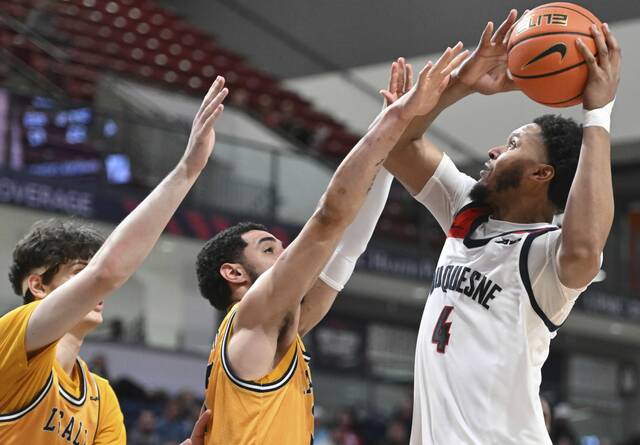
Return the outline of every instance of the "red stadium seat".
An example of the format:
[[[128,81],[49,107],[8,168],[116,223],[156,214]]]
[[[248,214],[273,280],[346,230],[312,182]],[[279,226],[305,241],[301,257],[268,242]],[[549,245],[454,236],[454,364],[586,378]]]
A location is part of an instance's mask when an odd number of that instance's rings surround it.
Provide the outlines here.
[[[151,0],[62,0],[53,4],[59,30],[68,35],[70,68],[53,67],[56,75],[68,75],[72,82],[66,88],[74,97],[90,99],[98,71],[112,70],[126,76],[157,82],[173,89],[183,88],[200,94],[217,75],[225,75],[232,92],[230,99],[236,105],[245,107],[267,125],[291,133],[292,137],[305,142],[313,140],[312,145],[332,157],[345,155],[357,138],[326,114],[315,111],[310,104],[295,94],[282,89],[273,77],[246,64],[242,57],[218,45],[214,38],[197,29],[175,14],[160,8]],[[26,39],[14,36],[5,30],[0,35],[3,44],[42,73],[50,68],[51,59]],[[4,12],[23,21],[33,4],[32,0],[0,0]]]

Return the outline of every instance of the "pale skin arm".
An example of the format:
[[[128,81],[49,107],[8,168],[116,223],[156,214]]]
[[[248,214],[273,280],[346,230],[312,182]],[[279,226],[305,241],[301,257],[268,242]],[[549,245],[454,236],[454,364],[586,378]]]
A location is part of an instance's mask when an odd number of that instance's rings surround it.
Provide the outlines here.
[[[300,320],[298,326],[298,334],[302,337],[315,327],[326,315],[331,308],[339,292],[329,286],[321,279],[317,279],[314,284],[301,302]]]
[[[383,115],[340,164],[317,208],[298,236],[281,255],[272,267],[259,278],[246,293],[239,304],[234,324],[234,332],[227,348],[228,357],[234,371],[241,379],[254,380],[263,376],[272,369],[277,353],[279,335],[286,318],[296,310],[302,299],[309,291],[336,247],[346,228],[353,220],[365,199],[368,191],[384,161],[413,116],[426,113],[436,104],[439,96],[446,87],[450,72],[461,63],[466,55],[459,46],[456,50],[448,49],[435,65],[428,64],[422,72],[415,87],[385,111]]]
[[[600,258],[612,225],[614,210],[614,205],[611,172],[610,143],[610,134],[601,127],[584,127],[582,146],[577,169],[570,191],[563,220],[563,225],[557,259],[559,278],[564,285],[571,288],[580,288],[589,284],[597,274],[600,266]],[[614,99],[620,78],[621,52],[619,44],[606,24],[601,31],[593,25],[592,29],[598,52],[597,59],[579,39],[577,43],[578,48],[585,58],[589,68],[589,79],[583,97],[584,108],[589,110],[603,107]]]
[[[228,92],[224,85],[224,79],[219,77],[211,87],[195,117],[188,144],[183,156],[175,168],[123,222],[119,224],[85,268],[74,277],[50,293],[34,311],[27,327],[25,348],[27,352],[33,352],[59,339],[73,327],[100,302],[125,283],[146,258],[174,213],[204,168],[212,152],[215,140],[214,123],[223,111],[222,103]]]
[[[332,306],[339,292],[328,285],[319,278],[301,302],[300,320],[298,326],[298,334],[302,337],[316,326],[326,315]],[[413,70],[411,64],[406,64],[402,57],[398,61],[393,63],[388,90],[381,91],[384,97],[382,112],[390,105],[396,101],[404,94],[410,90],[413,85]],[[383,115],[381,112],[374,120],[368,129],[372,128]],[[400,73],[403,73],[402,80],[400,78]]]
[[[443,156],[443,152],[423,135],[438,116],[446,109],[474,92],[486,95],[515,90],[515,84],[506,76],[507,43],[516,20],[517,10],[511,10],[506,18],[494,33],[494,23],[488,22],[481,36],[478,46],[457,71],[453,73],[451,82],[434,109],[428,113],[414,118],[385,162],[385,167],[401,182],[408,192],[414,195],[421,191],[435,172]],[[407,69],[403,59],[400,59],[392,65],[389,89],[381,91],[387,100],[392,102],[403,93],[403,83],[410,81],[411,76],[403,74]]]

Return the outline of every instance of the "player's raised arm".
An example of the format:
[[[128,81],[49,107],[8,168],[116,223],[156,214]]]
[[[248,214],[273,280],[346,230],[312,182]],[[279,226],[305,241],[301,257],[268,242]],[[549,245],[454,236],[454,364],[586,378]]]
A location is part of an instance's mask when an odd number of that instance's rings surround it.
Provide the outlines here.
[[[613,221],[614,206],[611,171],[609,124],[612,107],[620,77],[621,53],[618,43],[606,24],[601,31],[593,24],[592,31],[597,47],[598,57],[594,56],[580,39],[576,42],[589,67],[589,79],[583,95],[583,103],[585,114],[582,145],[577,170],[568,197],[563,223],[560,246],[557,259],[560,280],[566,286],[572,288],[582,288],[591,282],[599,270],[601,255]]]
[[[482,34],[477,47],[453,75],[447,90],[442,94],[438,103],[429,113],[415,117],[405,131],[386,161],[385,166],[403,185],[413,195],[418,193],[432,176],[442,159],[442,151],[435,145],[423,136],[430,126],[442,111],[474,92],[482,94],[493,94],[517,89],[507,75],[507,42],[517,16],[517,10],[511,10],[505,19],[495,32],[493,22],[488,22]],[[392,64],[389,89],[384,93],[385,98],[392,101],[398,95],[395,91],[401,90],[404,79],[411,78],[404,73],[406,65],[402,59]]]
[[[453,49],[449,48],[435,64],[430,63],[422,70],[415,86],[397,102],[385,110],[382,117],[378,120],[345,158],[336,171],[316,210],[299,235],[280,256],[273,266],[256,281],[241,300],[235,320],[234,333],[227,347],[227,352],[235,373],[242,379],[254,379],[263,376],[271,369],[276,352],[278,336],[287,318],[298,306],[318,277],[337,245],[347,226],[353,221],[389,152],[413,117],[430,111],[446,87],[452,70],[456,68],[466,56],[461,45]]]
[[[218,77],[209,90],[194,120],[189,141],[184,154],[178,164],[138,207],[119,224],[89,263],[80,273],[53,291],[34,311],[27,328],[25,348],[30,353],[58,339],[73,327],[102,300],[125,283],[146,258],[172,216],[204,168],[212,152],[215,139],[214,123],[223,111],[222,103],[228,91],[224,86],[224,78]],[[37,280],[28,279],[30,288],[37,285]]]

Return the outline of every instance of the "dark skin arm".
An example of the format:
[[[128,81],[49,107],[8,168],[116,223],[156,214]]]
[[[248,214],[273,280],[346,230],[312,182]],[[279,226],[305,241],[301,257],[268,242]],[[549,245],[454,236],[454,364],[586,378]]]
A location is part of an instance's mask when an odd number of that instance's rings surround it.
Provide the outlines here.
[[[584,127],[582,146],[577,170],[570,191],[563,220],[563,225],[557,259],[559,278],[564,285],[571,288],[580,288],[589,284],[598,272],[600,265],[600,258],[613,222],[614,205],[611,172],[610,135],[603,127]],[[601,30],[593,25],[591,30],[597,45],[598,57],[594,56],[581,40],[576,43],[589,68],[589,79],[583,95],[583,102],[585,110],[601,108],[614,100],[620,78],[621,48],[606,24]],[[586,229],[583,221],[590,221]]]
[[[428,113],[414,118],[385,162],[385,166],[403,185],[411,195],[417,194],[434,174],[443,156],[443,152],[435,145],[423,136],[429,127],[443,111],[472,93],[488,95],[515,90],[516,86],[506,73],[507,43],[516,20],[517,10],[511,10],[506,18],[494,33],[494,23],[488,22],[482,34],[478,46],[457,71],[453,73],[451,82],[436,106]],[[411,85],[411,71],[402,58],[392,65],[389,88],[380,92],[386,99],[392,102],[402,95]]]

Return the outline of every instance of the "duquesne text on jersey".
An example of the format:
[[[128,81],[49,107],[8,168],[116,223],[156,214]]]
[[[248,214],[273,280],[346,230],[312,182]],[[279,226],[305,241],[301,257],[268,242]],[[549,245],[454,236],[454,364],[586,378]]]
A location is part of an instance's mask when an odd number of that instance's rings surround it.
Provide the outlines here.
[[[495,283],[485,275],[468,267],[460,265],[450,264],[451,265],[441,266],[437,268],[435,273],[431,292],[437,289],[441,289],[445,293],[448,291],[460,292],[475,301],[486,309],[490,309],[489,302],[497,296],[502,291],[502,287]]]

